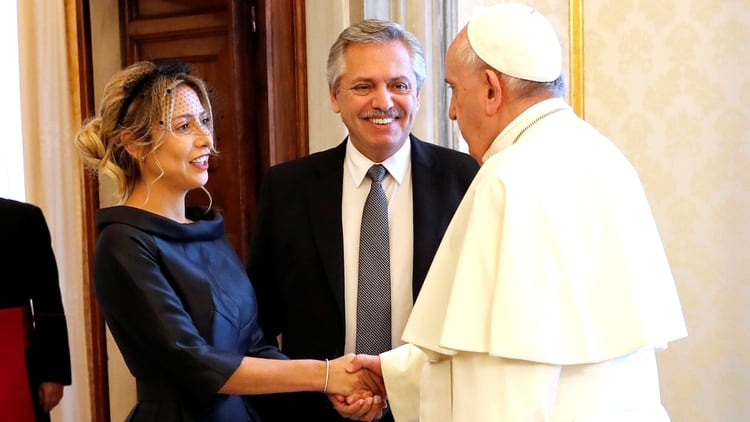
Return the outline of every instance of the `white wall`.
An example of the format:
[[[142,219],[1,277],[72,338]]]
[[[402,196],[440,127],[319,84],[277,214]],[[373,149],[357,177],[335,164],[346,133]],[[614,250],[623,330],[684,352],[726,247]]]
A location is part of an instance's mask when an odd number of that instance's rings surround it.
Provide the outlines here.
[[[0,167],[0,197],[22,201],[26,199],[24,176],[24,161],[21,116],[21,103],[20,99],[18,17],[16,0],[0,2],[0,35],[4,41],[0,46],[0,56],[6,58],[6,64],[0,68],[0,77],[5,83],[5,93],[0,99],[0,112],[5,118],[4,133],[2,142],[4,159],[4,165]]]

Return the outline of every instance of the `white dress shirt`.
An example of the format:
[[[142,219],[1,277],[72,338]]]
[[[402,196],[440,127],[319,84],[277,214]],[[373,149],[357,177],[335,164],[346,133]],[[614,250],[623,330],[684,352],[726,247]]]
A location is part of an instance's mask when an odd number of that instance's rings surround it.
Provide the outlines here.
[[[367,171],[373,164],[381,164],[389,171],[382,183],[388,202],[390,251],[391,291],[391,307],[392,347],[403,344],[401,336],[413,305],[412,284],[413,262],[413,211],[410,143],[408,138],[401,148],[382,163],[375,163],[366,158],[351,142],[347,142],[343,176],[342,205],[342,223],[344,250],[345,302],[346,322],[345,353],[353,353],[356,345],[356,336],[359,246],[362,211],[371,186],[371,180],[365,176]]]

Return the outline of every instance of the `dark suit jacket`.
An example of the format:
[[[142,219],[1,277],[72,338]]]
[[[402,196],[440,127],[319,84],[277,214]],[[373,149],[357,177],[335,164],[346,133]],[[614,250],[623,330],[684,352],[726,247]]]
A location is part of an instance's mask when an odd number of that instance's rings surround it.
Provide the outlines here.
[[[344,354],[345,332],[343,238],[341,216],[342,186],[346,141],[334,148],[270,168],[265,174],[260,193],[257,218],[248,265],[248,273],[258,295],[259,321],[270,342],[279,334],[283,334],[282,351],[291,358],[335,358]],[[417,296],[440,241],[459,203],[478,169],[478,163],[468,155],[421,141],[411,135],[414,245],[413,258],[413,300]],[[322,394],[295,394],[285,398],[268,414],[264,409],[264,420],[340,420]],[[282,410],[296,413],[281,416]]]
[[[2,198],[0,198],[0,232],[3,240],[0,252],[0,267],[4,268],[4,276],[0,277],[0,308],[24,307],[33,323],[30,349],[27,352],[27,365],[32,391],[32,400],[36,406],[38,401],[36,391],[40,382],[49,381],[70,385],[71,381],[71,371],[67,329],[59,285],[57,266],[52,248],[49,230],[41,210],[33,205]],[[30,305],[33,301],[33,314]]]

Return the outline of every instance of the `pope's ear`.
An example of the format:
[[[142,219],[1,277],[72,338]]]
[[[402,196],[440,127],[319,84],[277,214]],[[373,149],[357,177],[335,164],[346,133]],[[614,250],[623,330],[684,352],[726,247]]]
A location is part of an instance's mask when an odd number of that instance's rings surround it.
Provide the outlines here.
[[[495,115],[499,109],[502,102],[502,86],[500,82],[500,75],[492,69],[485,69],[483,72],[483,81],[485,84],[486,95],[485,102],[485,112],[489,115]]]

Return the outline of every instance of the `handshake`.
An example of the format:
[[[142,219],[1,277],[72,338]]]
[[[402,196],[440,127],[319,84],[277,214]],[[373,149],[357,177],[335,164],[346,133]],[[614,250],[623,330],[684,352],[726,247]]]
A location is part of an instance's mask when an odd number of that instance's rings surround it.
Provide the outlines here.
[[[387,405],[386,401],[387,397],[381,369],[379,356],[361,354],[357,355],[349,354],[328,362],[328,366],[326,374],[326,383],[323,390],[328,396],[334,407],[342,416],[353,420],[370,421],[381,418]]]

